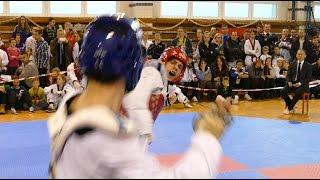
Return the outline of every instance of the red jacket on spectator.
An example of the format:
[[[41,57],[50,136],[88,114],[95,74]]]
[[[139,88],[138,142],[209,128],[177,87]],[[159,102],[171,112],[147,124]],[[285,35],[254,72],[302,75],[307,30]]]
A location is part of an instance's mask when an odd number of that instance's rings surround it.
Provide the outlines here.
[[[76,42],[76,41],[72,32],[71,32],[67,34],[66,37],[71,47],[72,48],[73,48]]]
[[[8,67],[17,68],[20,66],[20,60],[21,62],[20,53],[20,49],[16,47],[9,47],[8,46],[7,51],[9,62]]]

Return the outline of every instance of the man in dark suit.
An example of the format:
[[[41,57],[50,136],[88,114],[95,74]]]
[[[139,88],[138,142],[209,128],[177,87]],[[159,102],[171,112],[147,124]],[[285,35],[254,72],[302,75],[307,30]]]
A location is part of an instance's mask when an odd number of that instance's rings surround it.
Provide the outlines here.
[[[301,49],[305,50],[306,54],[306,58],[305,60],[309,63],[314,63],[313,57],[315,56],[313,51],[312,44],[307,38],[306,35],[305,28],[304,26],[300,26],[298,32],[298,38],[293,41],[290,52],[293,61],[295,56],[296,55],[298,50]]]
[[[263,30],[264,30],[261,34],[257,34],[256,38],[259,42],[261,46],[261,47],[268,46],[270,54],[273,54],[274,50],[275,44],[278,40],[278,38],[275,34],[270,32],[271,30],[271,25],[269,24],[264,24],[263,26]]]
[[[296,57],[297,61],[294,61],[294,62],[290,64],[287,76],[287,84],[281,92],[282,97],[283,97],[287,106],[287,107],[284,112],[284,114],[294,113],[294,107],[301,97],[303,93],[308,92],[310,92],[309,85],[309,83],[312,79],[312,65],[305,61],[306,57],[306,52],[301,49],[297,51]],[[292,100],[288,94],[292,91],[296,91],[294,96]]]

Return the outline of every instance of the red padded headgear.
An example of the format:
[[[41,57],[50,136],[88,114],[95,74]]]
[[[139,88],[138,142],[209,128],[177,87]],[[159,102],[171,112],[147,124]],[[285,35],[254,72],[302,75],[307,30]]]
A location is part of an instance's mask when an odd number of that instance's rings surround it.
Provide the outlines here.
[[[183,78],[189,59],[186,55],[186,53],[179,47],[167,47],[169,48],[165,49],[160,58],[164,64],[165,64],[171,60],[172,59],[176,59],[180,61],[183,65],[183,68],[179,76],[173,80],[172,79],[172,83],[177,83]]]

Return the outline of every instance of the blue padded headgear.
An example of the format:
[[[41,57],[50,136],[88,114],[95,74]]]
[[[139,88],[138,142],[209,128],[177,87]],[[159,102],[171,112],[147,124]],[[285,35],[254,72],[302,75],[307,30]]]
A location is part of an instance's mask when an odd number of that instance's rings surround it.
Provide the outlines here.
[[[84,40],[79,57],[81,66],[83,69],[85,75],[98,81],[103,82],[107,82],[111,80],[115,80],[123,77],[126,81],[126,91],[131,91],[136,85],[139,80],[143,65],[142,53],[141,46],[142,30],[140,29],[138,21],[135,20],[114,15],[113,16],[105,15],[99,17],[87,26],[87,32],[84,37]]]

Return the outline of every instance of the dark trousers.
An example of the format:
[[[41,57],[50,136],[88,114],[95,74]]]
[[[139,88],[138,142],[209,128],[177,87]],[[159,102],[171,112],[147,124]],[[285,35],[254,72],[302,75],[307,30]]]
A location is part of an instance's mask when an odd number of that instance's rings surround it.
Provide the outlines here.
[[[38,78],[40,79],[40,85],[41,87],[45,87],[48,86],[47,77],[46,76]],[[38,71],[39,71],[39,75],[46,74],[47,74],[47,69],[45,68],[39,68]]]
[[[290,87],[287,85],[282,89],[281,94],[282,98],[284,99],[287,106],[289,110],[293,110],[294,107],[299,100],[302,96],[303,93],[311,92],[307,84],[307,86],[301,86],[297,88],[291,87]],[[294,91],[295,93],[295,94],[292,100],[289,96],[290,91],[291,92]]]
[[[275,82],[276,87],[285,87],[286,83],[286,79],[284,78],[277,78],[276,77]],[[276,91],[275,94],[276,92],[276,97],[281,97],[281,89],[277,90]]]
[[[8,107],[9,109],[13,107],[17,109],[21,109],[28,110],[32,105],[32,100],[28,92],[23,92],[21,97],[20,100],[17,96],[16,92],[12,91],[9,91],[8,96]]]
[[[217,94],[213,91],[206,91],[208,92],[201,91],[197,91],[197,96],[196,96],[198,100],[204,100],[204,93],[205,93],[209,96],[207,96],[209,101],[213,101],[215,98],[215,94]],[[204,89],[213,89],[214,86],[212,81],[199,81],[199,88]]]
[[[273,78],[265,78],[264,84],[264,88],[274,88],[275,86],[275,79]],[[264,97],[267,98],[271,98],[275,97],[276,93],[275,95],[275,90],[267,90],[265,91],[264,92]]]
[[[265,80],[262,78],[250,78],[250,89],[263,89],[264,87]],[[254,99],[262,99],[264,98],[264,94],[263,91],[252,91],[248,93],[250,94],[249,95]]]
[[[191,100],[191,98],[197,95],[197,91],[192,89],[181,88],[182,93],[187,97],[188,97],[189,100]],[[198,87],[198,82],[185,82],[184,81],[183,86],[192,87]]]
[[[7,102],[7,97],[5,93],[1,92],[0,93],[0,105],[8,103]]]
[[[320,86],[317,86],[310,89],[310,90],[313,95],[314,93],[315,98],[319,99],[320,97]]]
[[[34,103],[33,105],[36,111],[37,110],[46,110],[48,107],[49,106],[47,102],[45,101],[41,101],[37,103]]]
[[[9,75],[15,75],[16,71],[18,68],[14,67],[7,67],[7,71],[6,74]]]

